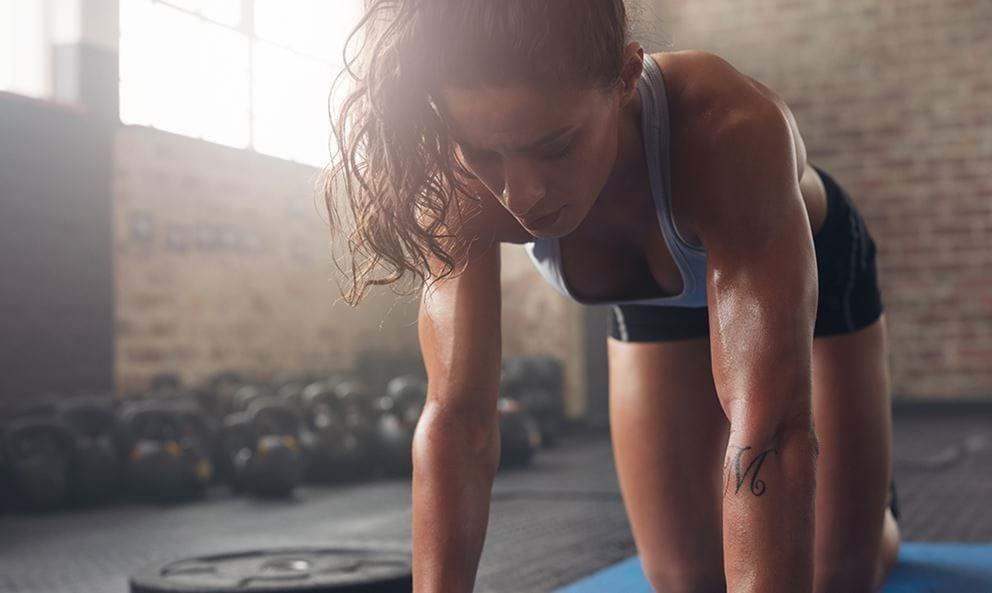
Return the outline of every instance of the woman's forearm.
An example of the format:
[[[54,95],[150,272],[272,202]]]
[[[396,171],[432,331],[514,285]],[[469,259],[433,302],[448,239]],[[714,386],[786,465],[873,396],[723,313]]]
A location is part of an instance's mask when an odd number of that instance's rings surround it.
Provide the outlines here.
[[[815,435],[803,428],[783,429],[770,440],[764,435],[746,431],[731,434],[724,466],[723,523],[725,566],[728,593],[810,593],[813,586],[814,498],[815,473],[817,450]]]
[[[412,520],[414,593],[470,593],[473,588],[487,528],[492,485],[499,458],[498,418],[477,419],[455,412],[442,411],[429,406],[424,412],[418,425],[414,446],[413,497],[413,515]]]

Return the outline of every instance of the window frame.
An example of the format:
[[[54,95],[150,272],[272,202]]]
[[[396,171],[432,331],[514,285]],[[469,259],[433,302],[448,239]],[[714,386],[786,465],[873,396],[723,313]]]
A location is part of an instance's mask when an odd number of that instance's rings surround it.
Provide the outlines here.
[[[233,25],[207,16],[200,11],[191,9],[178,5],[172,0],[143,0],[151,6],[160,5],[198,19],[205,25],[218,26],[242,34],[247,40],[248,54],[247,58],[248,76],[247,120],[248,132],[247,145],[244,149],[295,162],[302,162],[299,155],[274,154],[260,152],[256,147],[258,134],[256,128],[259,121],[270,119],[272,116],[259,116],[257,112],[255,85],[257,73],[257,63],[256,53],[258,44],[264,44],[297,57],[301,61],[314,62],[327,69],[331,82],[342,64],[311,52],[305,52],[286,44],[260,37],[257,33],[254,19],[256,0],[240,0],[241,6],[239,24]],[[119,73],[118,78],[118,91],[123,98],[122,90],[126,84],[133,84],[136,80],[123,78]],[[155,128],[155,116],[153,112],[149,126]],[[124,36],[123,25],[118,33],[120,39]],[[328,134],[333,133],[328,120],[327,125]],[[349,0],[360,5],[362,0]],[[326,89],[329,97],[331,88]],[[124,3],[129,0],[119,0]]]

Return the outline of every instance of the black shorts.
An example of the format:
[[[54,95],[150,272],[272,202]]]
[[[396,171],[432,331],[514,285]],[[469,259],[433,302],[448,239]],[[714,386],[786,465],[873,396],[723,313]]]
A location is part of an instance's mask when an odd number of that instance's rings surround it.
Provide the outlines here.
[[[813,237],[818,273],[819,290],[814,336],[819,337],[853,332],[874,323],[883,312],[876,268],[876,247],[865,223],[846,192],[830,175],[818,167],[814,167],[820,173],[826,189],[827,211],[823,225]],[[678,307],[647,305],[612,305],[609,317],[609,335],[615,339],[630,342],[672,341],[705,337],[709,335],[708,307]]]

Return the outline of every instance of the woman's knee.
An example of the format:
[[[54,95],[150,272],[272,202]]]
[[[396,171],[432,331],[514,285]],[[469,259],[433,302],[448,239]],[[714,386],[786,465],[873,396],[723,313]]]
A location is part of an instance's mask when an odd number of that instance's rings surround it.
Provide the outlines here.
[[[656,593],[726,593],[727,589],[726,580],[723,571],[722,564],[705,568],[696,569],[683,567],[674,569],[670,566],[653,566],[648,562],[643,568],[647,579]]]
[[[813,593],[877,593],[879,589],[879,564],[883,561],[882,554],[873,557],[869,554],[856,553],[852,545],[852,553],[841,559],[836,557],[830,558],[819,557],[814,559],[815,572]]]
[[[876,572],[873,566],[871,569],[818,572],[814,581],[813,593],[878,593],[876,582]]]

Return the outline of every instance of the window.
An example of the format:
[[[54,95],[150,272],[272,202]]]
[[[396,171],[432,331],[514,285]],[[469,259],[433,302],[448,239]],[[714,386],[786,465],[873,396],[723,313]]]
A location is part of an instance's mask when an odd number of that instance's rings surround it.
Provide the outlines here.
[[[122,122],[153,127],[238,148],[251,148],[265,154],[322,167],[329,159],[330,126],[327,103],[332,81],[342,67],[341,55],[347,35],[359,19],[363,0],[120,0],[120,93]]]
[[[40,0],[0,0],[0,91],[4,91],[42,98],[51,96],[49,34],[51,22],[48,3]]]

